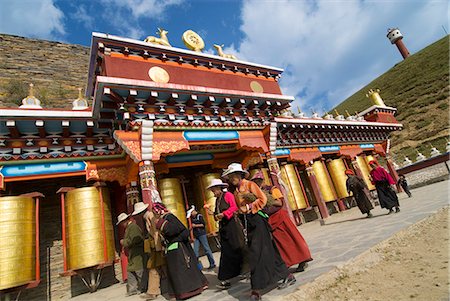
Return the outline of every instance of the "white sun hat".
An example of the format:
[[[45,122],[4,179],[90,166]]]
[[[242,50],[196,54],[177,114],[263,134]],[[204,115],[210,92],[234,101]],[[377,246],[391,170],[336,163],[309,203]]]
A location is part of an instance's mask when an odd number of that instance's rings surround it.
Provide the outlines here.
[[[221,187],[225,188],[229,186],[226,182],[225,184],[221,179],[213,179],[208,187],[206,187],[206,191],[207,190],[213,187]]]
[[[195,207],[193,204],[191,207],[187,212],[186,218],[190,218],[192,214],[192,213],[195,209]]]
[[[136,215],[141,213],[147,209],[149,205],[150,204],[146,204],[142,202],[138,202],[134,204],[134,210],[132,214],[132,215]]]
[[[118,225],[123,221],[127,219],[130,216],[125,213],[120,213],[117,219],[118,220],[116,224],[117,225]]]
[[[245,178],[246,177],[249,175],[248,171],[244,170],[242,166],[242,164],[238,163],[231,163],[228,167],[228,168],[223,171],[222,176],[223,177],[228,176],[228,175],[236,172],[240,172],[245,174]]]

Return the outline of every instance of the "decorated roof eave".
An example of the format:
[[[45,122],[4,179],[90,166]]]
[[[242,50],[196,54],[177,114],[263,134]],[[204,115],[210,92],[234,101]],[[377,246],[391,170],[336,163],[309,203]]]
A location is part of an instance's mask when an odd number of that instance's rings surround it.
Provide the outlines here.
[[[280,101],[291,102],[296,99],[292,96],[288,96],[279,94],[260,93],[243,91],[211,88],[201,86],[185,85],[166,83],[158,83],[151,81],[138,80],[103,76],[97,76],[97,80],[94,97],[93,108],[93,116],[98,116],[100,110],[103,94],[104,96],[104,88],[113,88],[127,90],[132,89],[136,90],[143,89],[151,91],[156,91],[169,93],[173,93],[202,95],[206,95],[210,96],[215,95],[220,95],[221,97],[240,98],[250,98],[268,100],[276,100]]]
[[[397,110],[397,109],[393,107],[382,106],[376,105],[374,105],[359,113],[358,112],[358,116],[363,116],[370,112],[375,111],[373,110],[378,110],[391,112],[395,113]]]
[[[273,120],[280,124],[289,124],[321,125],[325,125],[348,126],[363,126],[388,127],[400,129],[404,126],[399,123],[388,123],[374,122],[364,121],[330,120],[323,119],[301,118],[283,118],[277,117]]]
[[[382,140],[379,140],[375,141],[357,141],[359,142],[353,141],[333,142],[325,143],[323,142],[319,143],[297,144],[289,145],[285,145],[277,144],[277,150],[284,149],[288,150],[297,149],[314,148],[332,146],[343,146],[360,145],[373,144],[373,145],[377,144],[381,144],[386,141]],[[370,148],[368,149],[364,149],[364,151],[372,149]]]
[[[96,161],[103,160],[120,159],[125,158],[126,154],[124,150],[119,154],[110,155],[88,156],[84,157],[80,156],[76,157],[67,157],[47,159],[35,159],[29,160],[31,159],[16,160],[8,161],[0,160],[0,162],[2,166],[11,165],[18,165],[27,163],[28,165],[30,162],[35,163],[49,163],[58,162],[83,161]]]
[[[251,67],[269,70],[274,73],[281,74],[284,70],[280,68],[238,60],[234,60],[206,53],[198,52],[179,48],[153,44],[138,40],[111,35],[103,33],[93,32],[92,37],[89,68],[88,85],[86,95],[92,95],[93,84],[95,75],[95,67],[99,44],[99,42],[110,42],[129,47],[132,46],[149,49],[155,49],[162,52],[162,51],[168,54],[172,53],[176,54],[180,54],[194,58],[218,61],[229,64],[238,65],[245,67]]]
[[[7,118],[11,117],[18,118],[39,119],[46,118],[53,118],[58,119],[67,118],[92,119],[92,107],[85,110],[72,110],[50,109],[20,109],[4,108],[0,108],[0,118]]]

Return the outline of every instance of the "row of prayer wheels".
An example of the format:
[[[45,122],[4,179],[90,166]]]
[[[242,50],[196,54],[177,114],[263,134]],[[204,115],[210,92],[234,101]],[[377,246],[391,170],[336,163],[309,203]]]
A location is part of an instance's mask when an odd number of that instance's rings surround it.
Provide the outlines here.
[[[62,209],[63,225],[64,272],[89,268],[112,263],[115,258],[115,252],[113,228],[108,189],[101,187],[85,187],[65,191],[62,197],[63,203]],[[23,195],[19,196],[12,196],[0,197],[0,243],[0,291],[31,283],[39,279],[39,230],[38,201],[30,196]]]

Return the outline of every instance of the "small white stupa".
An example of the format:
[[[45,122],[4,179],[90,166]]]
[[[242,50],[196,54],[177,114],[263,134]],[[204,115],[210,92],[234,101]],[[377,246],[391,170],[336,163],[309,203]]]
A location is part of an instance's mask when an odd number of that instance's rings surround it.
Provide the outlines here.
[[[413,163],[406,155],[404,161],[403,166],[407,166],[412,164]]]
[[[419,162],[425,160],[426,158],[422,153],[418,152],[417,153],[416,162]]]
[[[322,116],[321,118],[317,112],[313,112],[312,117],[314,119],[322,119]]]
[[[446,148],[446,152],[450,152],[450,141],[447,141]]]
[[[42,109],[41,105],[41,101],[34,96],[33,86],[34,88],[34,86],[31,82],[29,85],[29,92],[27,97],[25,97],[22,101],[22,105],[18,107],[20,108],[23,109]]]
[[[72,110],[84,110],[88,108],[88,103],[86,99],[82,96],[82,89],[80,88],[78,88],[79,93],[78,98],[73,101],[72,104]]]
[[[327,120],[334,120],[334,116],[332,114],[328,113],[323,117],[323,118]]]
[[[442,153],[437,149],[432,144],[431,146],[431,150],[430,154],[432,158],[433,157],[440,155]]]

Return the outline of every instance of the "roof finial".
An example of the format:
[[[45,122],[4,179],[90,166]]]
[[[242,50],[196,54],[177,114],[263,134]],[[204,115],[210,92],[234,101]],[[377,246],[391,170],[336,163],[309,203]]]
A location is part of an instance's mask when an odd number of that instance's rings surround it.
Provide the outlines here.
[[[298,114],[301,114],[302,112],[299,106],[297,106]]]
[[[351,117],[351,116],[348,111],[349,110],[345,110],[345,111],[347,115],[347,117]]]
[[[78,99],[82,99],[82,88],[80,87],[78,88],[79,94],[78,95]]]
[[[336,110],[338,109],[334,109],[335,114],[338,116],[340,115],[338,111]]]
[[[33,87],[34,87],[33,83],[30,83],[29,86],[29,91],[28,96],[33,97],[34,95]]]

